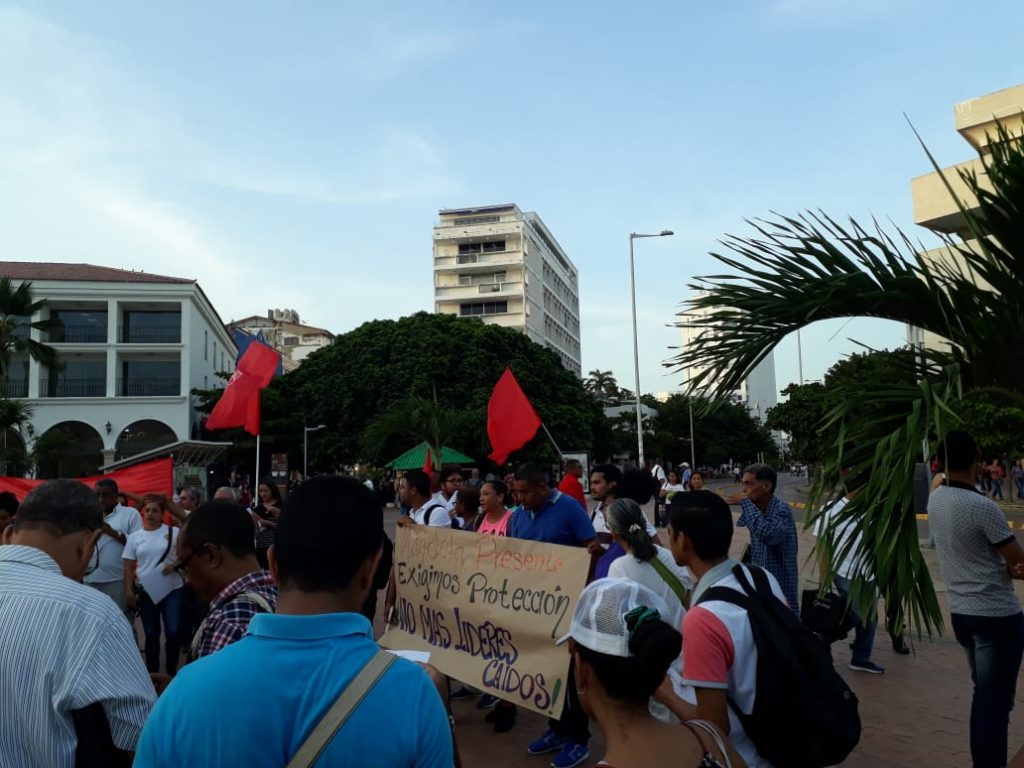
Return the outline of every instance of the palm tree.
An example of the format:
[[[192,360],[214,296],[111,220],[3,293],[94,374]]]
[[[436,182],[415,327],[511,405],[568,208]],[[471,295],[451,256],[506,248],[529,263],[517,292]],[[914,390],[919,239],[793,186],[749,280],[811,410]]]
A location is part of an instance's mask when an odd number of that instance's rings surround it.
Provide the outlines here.
[[[436,469],[440,467],[443,449],[469,422],[470,414],[439,404],[435,391],[432,398],[410,397],[394,402],[367,426],[361,438],[361,445],[367,456],[377,458],[393,437],[400,436],[408,437],[421,442],[426,442],[430,450],[432,462]]]
[[[617,397],[619,393],[619,388],[616,380],[611,371],[604,371],[596,369],[589,372],[587,377],[584,381],[584,389],[601,400],[607,402]]]
[[[15,288],[10,278],[4,276],[0,281],[0,381],[6,382],[11,360],[15,355],[25,355],[35,360],[45,367],[54,368],[59,365],[59,355],[55,349],[43,343],[30,338],[29,330],[34,329],[44,332],[50,332],[60,327],[60,321],[54,318],[32,321],[32,317],[46,306],[46,299],[33,300],[31,281],[22,282]]]
[[[1024,146],[1000,126],[998,140],[990,144],[991,154],[983,158],[990,189],[969,172],[961,175],[979,204],[972,213],[945,182],[966,220],[968,237],[946,240],[943,254],[926,254],[901,232],[889,235],[875,222],[868,228],[852,220],[844,225],[820,212],[753,222],[754,236],[727,236],[723,243],[728,252],[711,254],[732,272],[699,278],[692,288],[709,291],[687,305],[711,311],[703,324],[716,343],[691,345],[672,361],[681,369],[701,370],[690,386],[722,395],[734,389],[785,336],[814,322],[832,318],[875,316],[907,324],[934,333],[950,343],[942,349],[921,348],[906,358],[910,384],[879,383],[850,392],[825,419],[825,424],[839,426],[839,440],[828,451],[808,505],[810,526],[821,501],[844,486],[846,479],[857,478],[863,489],[846,507],[837,526],[848,520],[863,534],[860,552],[834,551],[828,536],[818,540],[832,563],[847,554],[862,555],[888,604],[900,608],[890,619],[890,630],[906,616],[919,631],[941,631],[942,620],[934,589],[919,547],[912,490],[914,467],[959,420],[955,403],[967,393],[988,390],[1011,402],[1024,402],[1024,360],[1019,354],[1005,354],[1007,342],[1024,336]]]

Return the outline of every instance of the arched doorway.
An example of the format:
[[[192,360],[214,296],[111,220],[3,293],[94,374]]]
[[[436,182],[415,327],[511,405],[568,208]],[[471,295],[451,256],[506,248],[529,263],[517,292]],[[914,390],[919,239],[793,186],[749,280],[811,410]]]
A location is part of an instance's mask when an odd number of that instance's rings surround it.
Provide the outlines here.
[[[176,442],[178,438],[173,430],[161,421],[150,419],[143,419],[130,424],[122,430],[117,439],[116,446],[115,460],[121,460],[166,445]]]
[[[102,462],[103,442],[98,432],[90,425],[77,421],[67,421],[56,424],[36,439],[33,447],[37,463],[37,477],[44,479],[85,477],[97,474]]]

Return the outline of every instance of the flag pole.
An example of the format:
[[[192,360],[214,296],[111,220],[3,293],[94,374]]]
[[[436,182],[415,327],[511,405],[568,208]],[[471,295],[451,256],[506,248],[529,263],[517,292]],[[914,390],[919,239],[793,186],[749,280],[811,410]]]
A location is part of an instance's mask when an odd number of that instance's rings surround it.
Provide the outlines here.
[[[555,448],[560,460],[562,456],[562,452],[548,429],[545,424],[541,421],[541,425],[552,444]]]

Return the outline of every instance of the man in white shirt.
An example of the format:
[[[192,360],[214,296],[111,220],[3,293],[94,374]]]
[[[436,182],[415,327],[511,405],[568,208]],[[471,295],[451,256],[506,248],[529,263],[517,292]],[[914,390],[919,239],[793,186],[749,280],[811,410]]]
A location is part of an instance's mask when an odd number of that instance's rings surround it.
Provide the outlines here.
[[[851,519],[842,519],[841,512],[867,480],[863,479],[849,485],[855,489],[823,510],[815,533],[816,537],[827,537],[830,546],[826,549],[835,563],[834,583],[841,596],[849,600],[853,583],[857,581],[863,589],[874,593],[875,587],[859,554],[861,549],[861,534]],[[858,615],[849,669],[881,675],[886,670],[870,660],[877,626],[877,620],[866,621]],[[826,564],[823,560],[820,564],[821,578],[825,576]]]
[[[399,482],[399,497],[402,504],[410,508],[410,515],[400,517],[396,523],[400,526],[414,524],[451,528],[451,518],[445,503],[430,496],[430,478],[423,470],[414,469],[406,472]]]
[[[103,512],[103,518],[92,564],[84,579],[85,583],[111,597],[123,612],[126,608],[126,596],[123,577],[123,551],[128,535],[142,528],[140,515],[136,509],[118,504],[119,491],[116,481],[110,478],[103,478],[95,483],[95,492]]]
[[[0,700],[11,703],[0,720],[0,762],[4,765],[70,768],[76,764],[76,750],[82,750],[97,765],[127,766],[157,694],[142,663],[131,629],[113,602],[78,582],[94,562],[93,553],[98,539],[109,536],[102,532],[103,516],[95,493],[75,480],[54,480],[38,486],[21,504],[15,524],[5,530],[0,555]],[[108,726],[115,751],[97,744],[92,752],[79,739],[79,733],[96,741]],[[78,732],[76,720],[88,719],[90,726]]]

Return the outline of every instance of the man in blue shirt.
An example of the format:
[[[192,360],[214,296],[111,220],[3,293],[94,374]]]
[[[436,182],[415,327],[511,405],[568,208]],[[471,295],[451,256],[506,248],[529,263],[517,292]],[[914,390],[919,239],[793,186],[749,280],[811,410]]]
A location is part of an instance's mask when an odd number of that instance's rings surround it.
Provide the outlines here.
[[[740,501],[741,514],[735,525],[748,528],[750,533],[750,562],[763,568],[776,577],[785,594],[790,607],[795,613],[799,613],[798,586],[798,549],[797,532],[793,514],[789,505],[776,497],[777,474],[773,468],[764,464],[752,464],[745,469],[742,477],[743,497]]]
[[[159,700],[144,729],[134,762],[137,768],[213,765],[279,768],[289,762],[338,697],[378,650],[369,621],[359,612],[373,583],[383,541],[382,508],[373,493],[353,478],[322,476],[303,483],[295,490],[279,520],[275,544],[268,552],[270,570],[280,588],[276,614],[254,615],[245,638],[183,668]],[[317,764],[388,768],[450,768],[454,761],[449,719],[435,687],[422,667],[399,658],[390,666],[327,745]],[[381,731],[381,724],[393,722],[396,705],[401,707],[403,727]]]
[[[509,526],[509,536],[536,541],[572,546],[584,546],[596,557],[605,552],[597,540],[594,528],[586,511],[576,500],[551,487],[548,471],[536,464],[523,464],[515,474],[514,491],[518,504],[513,513]],[[571,667],[567,682],[565,706],[560,720],[549,720],[549,731],[527,747],[529,753],[535,755],[558,752],[551,762],[552,768],[573,768],[588,759],[589,721],[579,702],[573,671]]]

